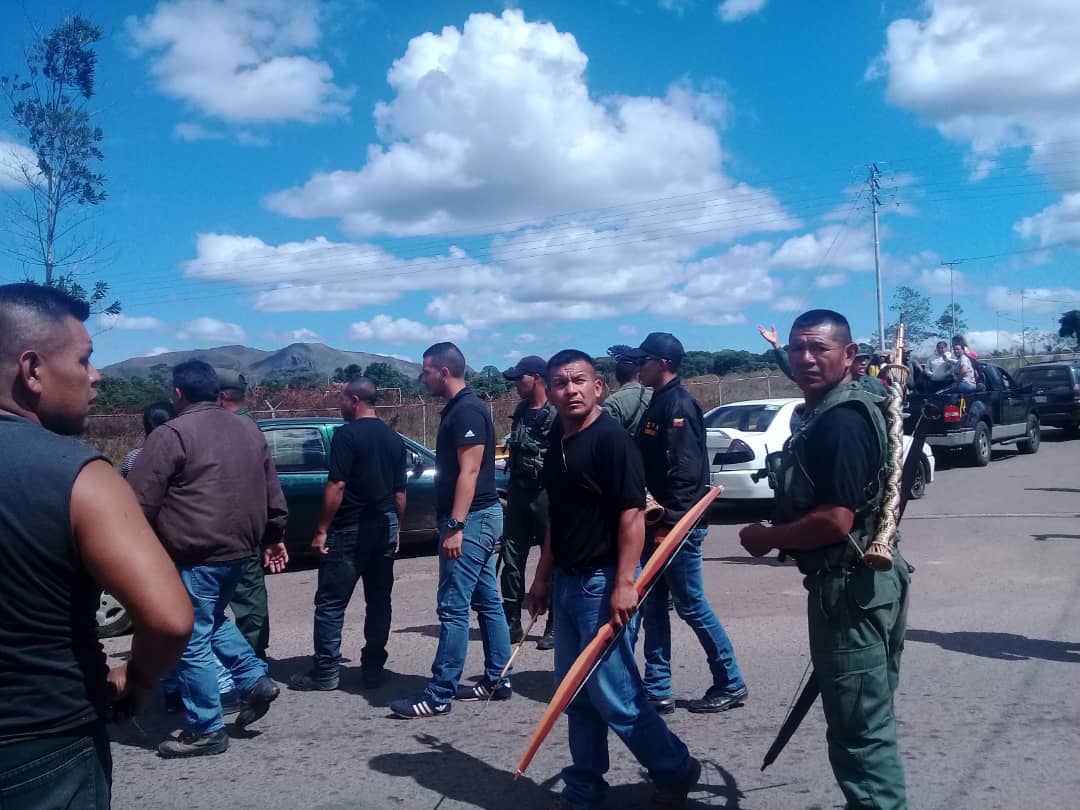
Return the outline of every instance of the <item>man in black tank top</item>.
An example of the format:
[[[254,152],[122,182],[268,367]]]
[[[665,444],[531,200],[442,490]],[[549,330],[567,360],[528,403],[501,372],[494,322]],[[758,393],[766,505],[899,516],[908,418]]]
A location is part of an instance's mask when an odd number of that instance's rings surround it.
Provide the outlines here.
[[[0,445],[5,451],[4,473],[0,478],[0,653],[0,793],[5,810],[92,806],[106,808],[110,805],[112,764],[104,721],[134,715],[149,698],[158,681],[177,661],[193,625],[191,605],[173,565],[142,515],[129,487],[104,457],[70,437],[82,432],[100,375],[89,361],[93,345],[84,324],[89,306],[55,289],[31,284],[0,285]],[[135,627],[130,661],[109,670],[97,636],[95,614],[102,587],[111,592],[131,614]]]

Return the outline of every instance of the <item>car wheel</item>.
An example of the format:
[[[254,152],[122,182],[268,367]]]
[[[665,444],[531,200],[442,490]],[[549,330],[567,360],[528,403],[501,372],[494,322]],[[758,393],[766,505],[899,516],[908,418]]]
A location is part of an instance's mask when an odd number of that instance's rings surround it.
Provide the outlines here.
[[[1017,442],[1018,451],[1023,454],[1033,454],[1038,451],[1041,441],[1041,432],[1038,418],[1034,413],[1028,416],[1027,427],[1024,440]]]
[[[925,461],[921,461],[917,467],[909,492],[909,496],[911,500],[918,500],[925,496],[926,492],[926,482],[928,477],[928,473]]]
[[[985,422],[980,421],[975,425],[973,442],[968,452],[969,461],[974,466],[984,466],[988,465],[991,459],[991,442],[989,429]]]
[[[104,591],[100,598],[99,605],[96,616],[99,637],[111,637],[121,635],[130,631],[133,624],[123,605],[114,596]]]

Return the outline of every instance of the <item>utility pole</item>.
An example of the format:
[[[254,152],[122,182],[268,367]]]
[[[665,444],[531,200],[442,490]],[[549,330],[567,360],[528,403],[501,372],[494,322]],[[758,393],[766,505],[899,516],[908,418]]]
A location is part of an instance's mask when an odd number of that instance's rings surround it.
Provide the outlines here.
[[[951,333],[954,337],[957,333],[956,312],[956,308],[954,296],[954,289],[953,268],[960,262],[953,261],[949,262],[942,262],[942,266],[947,266],[949,269],[950,295],[950,303],[951,323],[952,329]]]
[[[1021,349],[1020,353],[1021,357],[1020,363],[1023,364],[1023,359],[1026,352],[1026,332],[1024,310],[1024,294],[1025,290],[1022,288],[1020,292],[1020,304],[1021,326]]]
[[[880,264],[880,246],[878,216],[878,209],[880,205],[880,200],[878,196],[879,184],[878,178],[880,173],[876,163],[870,165],[868,182],[873,213],[874,251],[879,340],[879,349],[884,353],[886,346],[882,278]]]

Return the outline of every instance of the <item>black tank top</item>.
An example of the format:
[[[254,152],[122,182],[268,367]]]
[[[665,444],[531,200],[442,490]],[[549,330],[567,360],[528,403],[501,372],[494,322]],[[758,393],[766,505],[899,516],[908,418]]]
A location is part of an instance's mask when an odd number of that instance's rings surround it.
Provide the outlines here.
[[[101,455],[72,438],[57,435],[26,419],[0,415],[0,445],[4,459],[0,471],[0,743],[68,731],[95,721],[106,692],[106,660],[96,630],[96,611],[101,592],[86,570],[74,540],[70,519],[70,496],[75,479],[85,465]]]

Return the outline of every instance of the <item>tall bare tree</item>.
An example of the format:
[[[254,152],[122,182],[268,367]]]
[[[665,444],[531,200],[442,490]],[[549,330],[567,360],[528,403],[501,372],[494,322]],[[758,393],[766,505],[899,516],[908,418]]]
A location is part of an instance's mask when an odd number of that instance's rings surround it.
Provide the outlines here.
[[[87,228],[97,206],[106,199],[106,177],[96,169],[104,157],[100,147],[103,131],[93,123],[88,101],[93,97],[97,56],[93,46],[101,39],[101,28],[78,16],[68,19],[47,34],[38,34],[25,55],[26,73],[0,76],[0,87],[10,103],[10,114],[37,160],[18,166],[23,188],[11,195],[12,213],[8,223],[14,239],[2,249],[22,263],[29,279],[62,288],[109,313],[120,312],[119,301],[105,306],[109,285],[97,280],[89,292],[79,281],[89,268],[103,261],[105,247]]]

